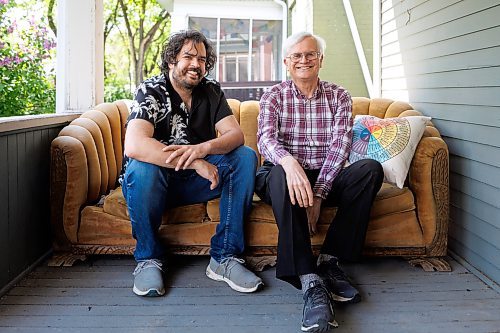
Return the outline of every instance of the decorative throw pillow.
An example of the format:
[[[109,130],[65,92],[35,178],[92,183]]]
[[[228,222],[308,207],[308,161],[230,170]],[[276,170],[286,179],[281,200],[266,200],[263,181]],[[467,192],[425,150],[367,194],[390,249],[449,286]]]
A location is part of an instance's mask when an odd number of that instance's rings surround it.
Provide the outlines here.
[[[400,188],[403,187],[415,150],[423,134],[426,124],[431,118],[423,116],[413,116],[397,118],[390,118],[382,119],[377,117],[365,115],[359,115],[354,118],[352,147],[349,158],[349,162],[352,163],[362,159],[373,159],[379,161],[383,166],[386,182],[393,184]]]

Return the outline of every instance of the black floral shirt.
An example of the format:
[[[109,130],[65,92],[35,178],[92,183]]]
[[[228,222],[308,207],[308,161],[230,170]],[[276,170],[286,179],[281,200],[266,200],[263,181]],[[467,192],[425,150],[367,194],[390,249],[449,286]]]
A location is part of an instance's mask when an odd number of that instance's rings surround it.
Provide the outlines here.
[[[135,97],[130,109],[131,111],[126,124],[133,119],[142,119],[150,122],[154,127],[153,138],[167,145],[176,144],[197,144],[216,138],[215,124],[226,117],[232,115],[232,111],[227,102],[218,82],[204,77],[199,85],[193,89],[191,105],[191,110],[187,110],[181,98],[173,88],[167,76],[161,74],[146,80],[137,87]],[[126,155],[124,155],[122,171],[118,180],[121,185],[129,159]]]

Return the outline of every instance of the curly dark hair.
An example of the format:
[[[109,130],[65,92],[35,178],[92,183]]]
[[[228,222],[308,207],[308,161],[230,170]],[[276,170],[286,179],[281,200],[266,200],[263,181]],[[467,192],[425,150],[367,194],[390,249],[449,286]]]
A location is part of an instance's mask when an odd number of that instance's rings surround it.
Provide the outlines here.
[[[168,75],[169,69],[168,64],[177,64],[177,56],[186,42],[191,41],[195,43],[203,43],[205,47],[207,56],[205,65],[207,74],[214,68],[217,58],[215,51],[210,41],[200,32],[196,30],[187,30],[175,33],[170,36],[165,43],[163,49],[161,56],[161,70],[164,75]]]

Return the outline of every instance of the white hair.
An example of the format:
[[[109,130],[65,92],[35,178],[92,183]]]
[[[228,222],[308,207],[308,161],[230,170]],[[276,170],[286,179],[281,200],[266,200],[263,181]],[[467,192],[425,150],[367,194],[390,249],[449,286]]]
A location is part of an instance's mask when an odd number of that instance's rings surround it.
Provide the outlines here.
[[[289,54],[289,50],[294,46],[302,41],[306,38],[312,38],[316,40],[318,51],[322,54],[324,54],[324,51],[326,47],[326,43],[324,39],[321,37],[313,34],[309,32],[303,31],[305,32],[299,32],[292,35],[287,38],[282,47],[283,57],[285,57]]]

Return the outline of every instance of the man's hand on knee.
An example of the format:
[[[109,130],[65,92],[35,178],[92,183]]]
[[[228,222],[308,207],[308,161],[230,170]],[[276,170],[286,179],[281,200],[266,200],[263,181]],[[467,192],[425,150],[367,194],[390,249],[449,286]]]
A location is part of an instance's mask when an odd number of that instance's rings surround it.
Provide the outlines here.
[[[313,206],[313,194],[311,186],[309,181],[303,169],[295,158],[291,156],[286,156],[280,160],[280,164],[283,168],[285,172],[286,176],[288,189],[290,198],[292,205],[298,203],[300,207],[308,207]]]
[[[194,170],[202,177],[210,181],[211,183],[210,188],[211,190],[215,189],[218,185],[219,181],[219,177],[218,170],[216,166],[202,159],[197,159],[193,164]]]
[[[176,171],[183,169],[189,168],[193,162],[197,159],[203,159],[208,153],[207,145],[203,143],[202,144],[192,145],[171,145],[167,146],[162,149],[165,152],[172,152],[166,160],[166,164],[171,164],[173,161],[175,164],[175,159],[178,158],[175,168]]]
[[[319,219],[321,208],[322,203],[323,199],[319,197],[314,197],[314,202],[313,206],[309,207],[306,208],[307,218],[308,218],[309,230],[311,236],[314,236],[317,232],[317,223]]]

